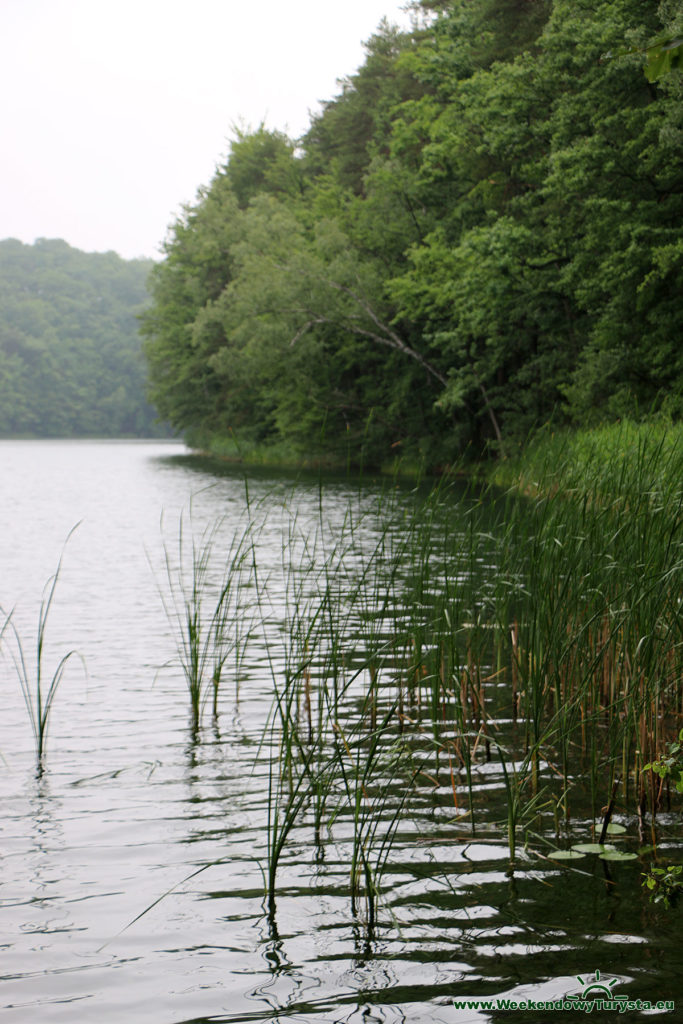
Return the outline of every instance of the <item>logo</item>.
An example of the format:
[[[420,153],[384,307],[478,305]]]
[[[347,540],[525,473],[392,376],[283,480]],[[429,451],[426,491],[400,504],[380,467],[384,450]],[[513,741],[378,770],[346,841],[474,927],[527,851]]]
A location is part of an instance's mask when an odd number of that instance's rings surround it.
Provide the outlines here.
[[[542,999],[525,998],[519,1000],[501,997],[453,999],[454,1009],[480,1010],[533,1011],[579,1011],[586,1014],[609,1012],[620,1014],[627,1010],[659,1010],[672,1011],[676,1008],[674,1000],[659,1000],[655,1002],[641,999],[629,999],[626,995],[613,996],[613,988],[620,983],[618,978],[603,979],[600,970],[596,969],[592,976],[577,976],[577,980],[582,989],[580,994],[562,996],[558,998]]]
[[[611,978],[607,983],[602,980],[600,970],[596,969],[593,976],[593,980],[585,981],[583,977],[577,975],[577,980],[583,989],[580,995],[567,995],[567,1000],[574,1002],[605,997],[612,1001],[622,1001],[626,1002],[626,996],[613,996],[612,990],[618,983],[618,978]]]

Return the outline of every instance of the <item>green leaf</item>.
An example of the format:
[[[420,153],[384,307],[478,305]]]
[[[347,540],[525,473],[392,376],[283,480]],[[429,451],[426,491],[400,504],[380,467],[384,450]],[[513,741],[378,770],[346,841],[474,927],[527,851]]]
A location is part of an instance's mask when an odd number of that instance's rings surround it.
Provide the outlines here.
[[[650,82],[654,82],[664,75],[669,73],[673,70],[683,67],[683,39],[677,38],[647,49],[648,59],[645,74]]]

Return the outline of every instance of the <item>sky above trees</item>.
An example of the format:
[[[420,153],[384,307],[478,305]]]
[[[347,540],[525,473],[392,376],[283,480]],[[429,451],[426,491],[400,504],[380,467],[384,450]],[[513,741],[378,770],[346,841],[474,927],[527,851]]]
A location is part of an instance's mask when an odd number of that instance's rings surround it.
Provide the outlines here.
[[[408,18],[396,0],[349,0],[343,5],[328,5],[316,0],[264,0],[256,6],[227,0],[2,0],[0,7],[0,129],[4,156],[0,166],[0,238],[13,237],[30,244],[38,237],[59,237],[86,251],[115,251],[124,257],[159,256],[159,247],[183,203],[191,202],[227,154],[233,126],[256,127],[262,122],[296,137],[308,127],[309,113],[337,92],[336,80],[353,72],[364,60],[362,41],[370,37],[382,17],[407,26]]]

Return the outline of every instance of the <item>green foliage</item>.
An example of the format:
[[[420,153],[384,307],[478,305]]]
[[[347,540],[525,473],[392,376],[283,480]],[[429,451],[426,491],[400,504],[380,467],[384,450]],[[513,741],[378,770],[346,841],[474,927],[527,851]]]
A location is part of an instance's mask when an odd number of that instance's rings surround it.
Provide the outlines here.
[[[412,73],[410,62],[401,59],[410,53],[413,42],[412,36],[401,33],[384,20],[366,45],[366,60],[357,72],[341,81],[342,91],[336,98],[323,104],[322,113],[314,117],[304,140],[305,164],[309,177],[332,173],[336,181],[345,189],[359,195],[365,191],[365,176],[374,157],[387,154],[395,111],[402,103],[420,96],[425,90]]]
[[[649,82],[654,82],[675,70],[683,70],[683,39],[677,37],[660,39],[646,48],[647,63],[645,72]]]
[[[664,780],[672,779],[677,792],[683,793],[683,729],[677,739],[667,745],[667,753],[665,757],[644,765],[643,771],[651,771]]]
[[[668,910],[677,903],[683,890],[683,864],[669,866],[665,868],[652,866],[649,873],[643,875],[642,885],[649,891],[650,899],[653,903],[659,903]]]
[[[604,46],[630,32],[646,32],[638,4],[598,4],[588,12],[557,0],[532,50],[480,69],[458,56],[471,48],[453,38],[449,14],[440,17],[434,43],[422,44],[425,73],[433,80],[434,60],[451,63],[454,73],[438,77],[444,104],[428,128],[421,173],[425,202],[438,204],[445,213],[437,231],[411,252],[413,268],[394,284],[410,304],[410,314],[441,342],[460,341],[452,360],[455,395],[485,423],[486,400],[475,403],[476,375],[485,385],[503,433],[516,441],[566,401],[564,413],[581,420],[621,415],[638,405],[647,408],[680,387],[679,312],[660,308],[676,290],[675,234],[681,206],[680,162],[674,156],[675,136],[663,134],[663,126],[672,109],[667,96],[654,94],[631,63],[599,64]],[[660,282],[665,251],[667,284]]]
[[[246,208],[254,197],[264,192],[282,197],[295,196],[302,190],[302,179],[299,164],[294,155],[294,145],[283,133],[267,131],[262,124],[255,132],[238,131],[236,140],[231,144],[230,155],[225,172],[233,193],[241,208]]]
[[[644,8],[635,0],[601,0],[585,8],[567,0],[452,0],[414,4],[414,29],[404,34],[383,23],[367,45],[365,62],[316,117],[299,145],[263,127],[237,136],[226,164],[176,225],[153,280],[153,304],[144,322],[153,400],[176,427],[210,439],[231,436],[249,446],[287,445],[306,459],[386,463],[399,451],[434,468],[453,461],[465,450],[508,455],[544,422],[591,424],[657,411],[677,419],[683,410],[682,318],[683,254],[678,227],[683,216],[682,77],[675,69],[651,82],[642,74],[642,53],[652,39],[679,39],[681,17],[672,2]],[[622,50],[620,60],[601,60],[605,53]]]
[[[146,260],[124,261],[112,252],[104,254],[80,252],[57,240],[39,240],[31,247],[11,239],[0,242],[0,436],[56,437],[89,436],[157,436],[164,431],[155,424],[155,413],[145,398],[145,367],[138,335],[137,316],[147,301],[145,282],[152,264]]]

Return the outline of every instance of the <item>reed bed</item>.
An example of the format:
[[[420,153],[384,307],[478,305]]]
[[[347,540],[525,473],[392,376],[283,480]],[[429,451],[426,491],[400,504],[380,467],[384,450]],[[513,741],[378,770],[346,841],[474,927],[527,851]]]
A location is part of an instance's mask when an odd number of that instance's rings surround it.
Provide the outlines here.
[[[574,814],[584,818],[587,798],[596,839],[603,843],[612,815],[634,822],[641,840],[656,848],[656,815],[671,797],[667,780],[655,771],[683,726],[681,583],[683,564],[683,446],[668,435],[628,430],[620,437],[565,446],[555,440],[533,451],[506,488],[442,483],[432,494],[390,491],[374,504],[350,505],[343,524],[329,525],[321,492],[318,522],[300,521],[296,510],[283,515],[280,565],[265,572],[259,561],[258,531],[250,527],[229,550],[224,580],[248,581],[257,597],[258,629],[249,629],[247,639],[266,651],[274,700],[259,754],[270,762],[265,879],[269,919],[275,927],[279,864],[291,838],[309,834],[312,859],[321,867],[330,846],[341,842],[348,865],[351,908],[372,931],[393,844],[429,791],[450,794],[449,826],[456,838],[490,826],[479,776],[486,765],[504,788],[507,813],[497,826],[506,835],[511,865],[519,858],[520,841],[556,845],[571,836]],[[214,644],[216,614],[222,637],[240,611],[224,618],[224,582],[217,587],[199,655],[192,654],[188,622],[196,621],[213,534],[192,551],[191,584],[177,587],[190,611],[171,613],[179,628],[181,657],[190,685]]]
[[[516,593],[510,653],[520,692],[527,744],[558,758],[565,814],[569,816],[571,776],[578,771],[589,780],[594,814],[611,790],[615,777],[622,780],[624,807],[636,806],[641,836],[644,840],[648,815],[650,839],[661,796],[644,766],[657,758],[680,729],[683,650],[681,643],[681,587],[683,563],[683,446],[670,444],[670,436],[627,429],[611,437],[611,446],[595,443],[583,453],[579,476],[575,449],[564,453],[552,444],[544,464],[536,457],[533,467],[535,496],[520,506],[514,497],[501,547],[501,579],[515,575],[526,582]]]

